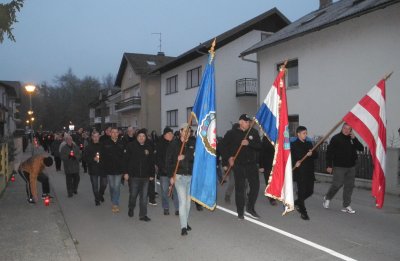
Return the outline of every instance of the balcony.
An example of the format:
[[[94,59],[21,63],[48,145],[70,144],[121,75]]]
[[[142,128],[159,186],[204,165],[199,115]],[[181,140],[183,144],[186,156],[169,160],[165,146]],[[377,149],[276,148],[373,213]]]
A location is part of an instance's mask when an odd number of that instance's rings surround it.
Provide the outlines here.
[[[116,112],[121,112],[131,110],[140,109],[141,107],[141,97],[139,96],[134,96],[121,101],[117,103],[116,102],[115,108]]]
[[[257,96],[257,79],[251,78],[244,78],[236,80],[236,97],[247,96]]]

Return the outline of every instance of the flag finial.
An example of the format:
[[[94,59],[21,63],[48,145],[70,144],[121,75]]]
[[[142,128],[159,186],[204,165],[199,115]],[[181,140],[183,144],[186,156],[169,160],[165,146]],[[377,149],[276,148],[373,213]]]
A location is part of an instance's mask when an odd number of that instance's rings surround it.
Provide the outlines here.
[[[215,37],[212,43],[211,47],[209,51],[210,55],[210,59],[209,63],[211,64],[212,60],[213,61],[215,54],[215,50],[214,52],[216,43],[216,39]]]
[[[385,75],[383,79],[386,81],[386,80],[390,78],[393,73],[393,71],[389,73],[390,74]]]

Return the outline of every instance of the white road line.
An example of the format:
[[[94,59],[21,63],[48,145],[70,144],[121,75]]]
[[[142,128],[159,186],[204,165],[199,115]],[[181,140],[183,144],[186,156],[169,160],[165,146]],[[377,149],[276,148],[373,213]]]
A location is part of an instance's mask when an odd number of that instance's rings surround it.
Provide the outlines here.
[[[347,256],[346,256],[337,252],[333,250],[312,242],[308,240],[292,234],[272,226],[261,222],[252,218],[245,216],[245,220],[246,220],[253,223],[280,234],[293,239],[302,243],[305,244],[334,256],[343,260],[350,261],[354,261],[357,260]],[[218,205],[217,204],[217,209],[221,210],[232,215],[237,216],[237,213],[228,209],[225,208]]]

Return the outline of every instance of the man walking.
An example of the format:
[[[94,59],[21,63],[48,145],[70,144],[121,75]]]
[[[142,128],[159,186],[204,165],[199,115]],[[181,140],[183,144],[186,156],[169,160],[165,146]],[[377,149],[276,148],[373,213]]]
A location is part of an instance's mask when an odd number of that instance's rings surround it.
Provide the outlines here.
[[[65,138],[66,143],[60,150],[60,156],[63,162],[65,175],[66,175],[66,183],[68,196],[69,198],[73,196],[73,194],[77,194],[77,191],[80,180],[79,172],[80,168],[79,165],[79,161],[81,158],[81,151],[79,147],[74,143],[72,137],[68,134]]]

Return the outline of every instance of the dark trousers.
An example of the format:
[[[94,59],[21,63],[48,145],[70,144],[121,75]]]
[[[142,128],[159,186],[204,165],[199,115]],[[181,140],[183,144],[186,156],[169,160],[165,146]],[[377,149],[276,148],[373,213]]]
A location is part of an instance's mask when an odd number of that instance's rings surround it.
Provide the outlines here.
[[[84,173],[87,173],[87,165],[86,161],[82,160],[82,166],[84,170]]]
[[[246,194],[245,186],[246,178],[250,189],[248,195],[248,202],[247,209],[253,210],[257,199],[260,185],[258,173],[258,169],[256,164],[247,164],[241,165],[237,164],[239,165],[234,165],[235,190],[235,198],[237,209],[239,215],[244,215],[245,197],[245,192]]]
[[[296,179],[297,187],[297,199],[294,203],[299,207],[300,212],[306,212],[305,201],[308,198],[313,194],[314,188],[314,178],[313,176],[307,177],[300,177]]]
[[[46,194],[50,193],[50,189],[49,180],[47,175],[43,173],[40,173],[37,178],[37,182],[38,180],[42,185],[42,194]],[[32,194],[31,191],[29,173],[24,171],[18,171],[19,174],[26,183],[26,190],[27,196],[30,200],[32,198]]]
[[[149,202],[154,203],[155,201],[155,179],[151,180],[149,180],[148,188],[148,192]]]
[[[61,169],[61,158],[59,157],[54,157],[55,164],[56,168],[56,171],[60,171]]]
[[[78,186],[80,181],[80,178],[79,173],[71,173],[64,175],[66,176],[66,180],[67,192],[70,197],[73,193],[77,193]]]
[[[140,209],[139,213],[139,217],[143,217],[147,215],[147,198],[148,186],[149,182],[148,178],[139,178],[129,177],[129,206],[128,204],[129,209],[134,209],[136,205],[136,201],[138,194],[139,196],[139,205]]]
[[[95,198],[95,201],[99,202],[101,198],[102,197],[103,197],[105,191],[108,183],[107,178],[107,176],[91,175],[90,174],[90,179],[92,186],[93,193]]]

